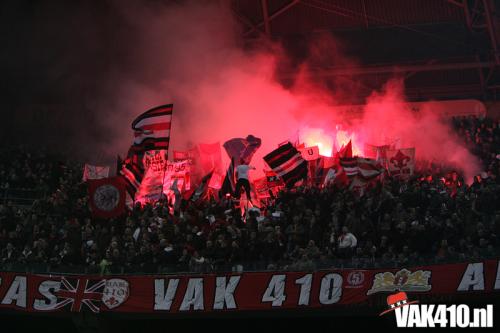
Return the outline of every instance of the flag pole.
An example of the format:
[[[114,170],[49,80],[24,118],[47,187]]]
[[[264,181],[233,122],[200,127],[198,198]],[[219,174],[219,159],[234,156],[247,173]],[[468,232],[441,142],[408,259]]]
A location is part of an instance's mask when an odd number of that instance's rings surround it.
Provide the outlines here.
[[[167,206],[168,204],[168,198],[164,192],[164,186],[165,176],[166,170],[168,166],[168,152],[170,148],[170,143],[172,130],[173,112],[173,104],[172,107],[170,125],[168,142],[168,146],[167,149],[165,153],[165,164],[163,168],[162,187],[162,195],[165,195],[165,197],[167,200]]]
[[[167,200],[167,206],[168,204],[168,198],[164,192],[164,185],[165,175],[168,164],[168,158],[166,154],[165,159],[165,163],[163,167],[162,185],[162,190],[161,188],[162,196],[164,195]]]

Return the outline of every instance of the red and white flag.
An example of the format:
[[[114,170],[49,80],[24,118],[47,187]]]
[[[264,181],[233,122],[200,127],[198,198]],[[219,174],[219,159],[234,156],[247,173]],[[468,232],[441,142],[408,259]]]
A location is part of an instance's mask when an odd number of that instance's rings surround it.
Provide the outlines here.
[[[357,159],[358,169],[358,174],[362,177],[366,179],[373,179],[379,175],[383,172],[383,168],[382,164],[373,159],[367,158],[359,158]]]
[[[351,177],[357,175],[359,171],[358,166],[358,159],[355,157],[341,157],[340,160],[340,164],[344,170],[347,175],[347,176]]]
[[[171,123],[172,117],[173,104],[169,104],[156,107],[147,111],[136,118],[132,123],[132,127],[135,136],[134,143],[135,146],[140,146],[144,148],[144,150],[168,150],[169,144]]]

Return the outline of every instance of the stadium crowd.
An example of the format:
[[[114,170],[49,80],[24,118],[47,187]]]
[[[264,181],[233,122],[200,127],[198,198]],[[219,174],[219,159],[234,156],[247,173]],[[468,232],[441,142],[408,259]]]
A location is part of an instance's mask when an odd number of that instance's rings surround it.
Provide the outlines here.
[[[500,253],[500,207],[499,166],[500,129],[498,121],[470,117],[454,119],[453,125],[471,151],[479,157],[485,169],[469,187],[456,174],[433,170],[421,170],[409,181],[387,178],[360,197],[349,190],[332,185],[324,188],[305,186],[282,192],[261,209],[251,209],[244,222],[231,198],[206,201],[200,204],[183,201],[179,212],[172,216],[165,201],[143,207],[137,206],[124,217],[105,221],[92,219],[88,208],[87,187],[81,180],[81,166],[61,161],[45,153],[30,153],[24,148],[2,150],[0,168],[0,189],[23,188],[38,189],[47,194],[28,207],[21,207],[5,198],[0,206],[0,264],[5,269],[18,269],[24,265],[35,270],[49,269],[55,271],[106,273],[137,272],[202,272],[218,270],[286,269],[293,270],[308,270],[333,267],[394,267],[416,264],[447,262],[493,257]]]

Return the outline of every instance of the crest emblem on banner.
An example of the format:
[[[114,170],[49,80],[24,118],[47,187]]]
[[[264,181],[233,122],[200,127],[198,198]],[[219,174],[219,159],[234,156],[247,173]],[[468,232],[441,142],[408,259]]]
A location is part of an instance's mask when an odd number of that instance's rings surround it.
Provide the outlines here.
[[[120,199],[120,192],[118,188],[112,184],[105,184],[96,188],[93,197],[94,202],[96,207],[101,210],[107,212],[113,211],[119,205]]]
[[[128,281],[121,279],[111,279],[107,280],[104,288],[102,297],[102,301],[107,308],[111,309],[116,308],[122,304],[128,299],[130,291],[129,290],[129,285]]]
[[[422,292],[431,290],[432,286],[428,283],[431,276],[431,271],[418,270],[414,272],[412,272],[406,269],[403,269],[395,273],[389,272],[377,273],[374,278],[372,288],[366,293],[369,295],[380,292],[407,291],[413,291]]]
[[[120,215],[124,212],[125,206],[125,185],[121,177],[114,177],[110,178],[106,178],[93,180],[88,180],[89,202],[93,217],[100,218],[112,218]]]

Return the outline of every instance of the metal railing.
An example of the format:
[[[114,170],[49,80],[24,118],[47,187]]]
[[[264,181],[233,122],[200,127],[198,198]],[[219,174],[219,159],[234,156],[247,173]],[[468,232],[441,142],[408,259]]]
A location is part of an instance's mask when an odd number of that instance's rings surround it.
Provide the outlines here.
[[[12,202],[13,205],[18,206],[31,206],[35,200],[43,199],[46,195],[45,191],[38,189],[28,189],[12,188],[7,189],[0,189],[0,203],[5,204],[8,202]]]
[[[166,274],[168,275],[217,273],[276,271],[311,271],[333,269],[393,269],[456,263],[474,262],[491,259],[500,260],[500,250],[490,254],[479,257],[460,257],[446,259],[430,258],[404,261],[386,260],[378,259],[374,260],[342,259],[295,261],[288,260],[276,261],[258,261],[231,263],[220,261],[206,261],[202,264],[191,265],[187,264],[142,264],[108,265],[104,264],[92,265],[58,265],[42,263],[35,263],[25,264],[18,262],[0,264],[0,271],[9,272],[23,272],[45,274],[81,274],[108,275],[112,274],[129,275]]]

